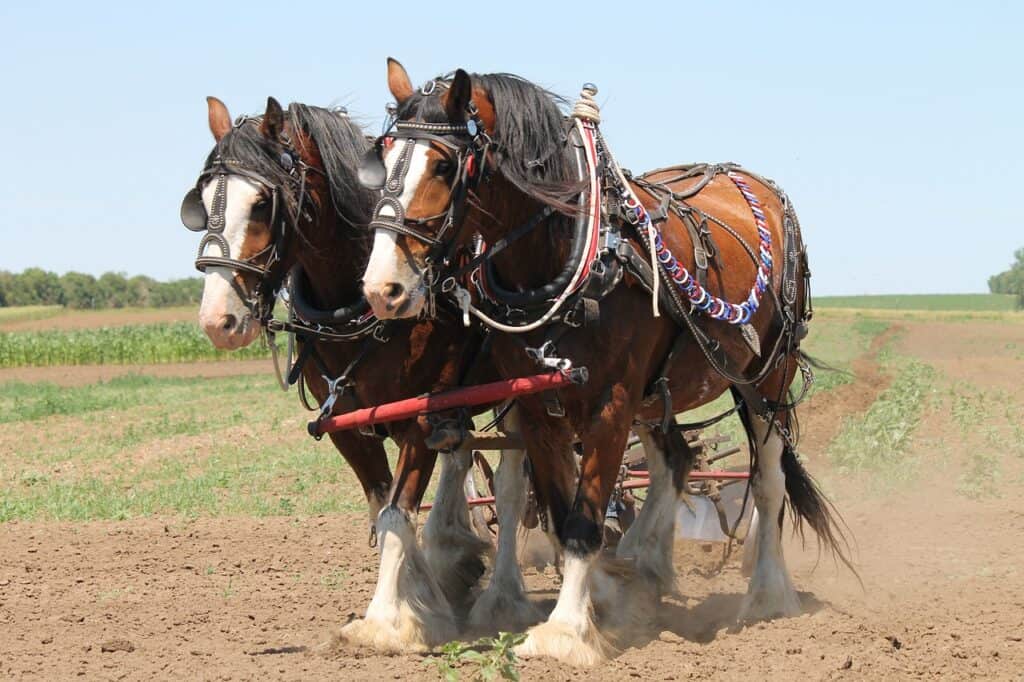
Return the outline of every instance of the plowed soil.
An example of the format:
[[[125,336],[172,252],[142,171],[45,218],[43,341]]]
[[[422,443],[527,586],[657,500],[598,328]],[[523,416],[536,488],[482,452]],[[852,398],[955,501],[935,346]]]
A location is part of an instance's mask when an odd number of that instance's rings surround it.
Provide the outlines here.
[[[935,404],[928,408],[910,450],[920,465],[910,483],[890,487],[869,478],[841,476],[820,456],[843,415],[865,409],[888,382],[875,364],[865,359],[855,382],[815,399],[803,418],[808,467],[820,475],[855,537],[854,559],[860,578],[792,538],[786,553],[806,611],[802,616],[737,628],[732,624],[745,588],[735,557],[720,568],[721,546],[677,541],[678,596],[665,599],[642,642],[597,669],[579,671],[540,659],[522,663],[523,679],[793,679],[1020,678],[1024,669],[1024,524],[1024,459],[1008,454],[1003,458],[998,494],[975,501],[957,492],[965,455],[977,444],[953,429],[940,399],[948,385],[941,379]],[[151,519],[109,523],[10,523],[0,527],[0,677],[51,679],[360,679],[437,678],[429,656],[386,656],[330,643],[333,632],[365,608],[375,583],[377,556],[367,545],[367,519],[359,514],[309,518]],[[954,321],[903,330],[895,342],[900,353],[923,357],[955,382],[967,376],[977,387],[998,389],[1020,401],[1024,362],[1019,353],[1020,326],[997,330]],[[558,586],[552,573],[527,570],[532,599],[550,609]],[[997,379],[968,365],[979,358],[999,369]],[[979,351],[992,333],[1002,344]]]

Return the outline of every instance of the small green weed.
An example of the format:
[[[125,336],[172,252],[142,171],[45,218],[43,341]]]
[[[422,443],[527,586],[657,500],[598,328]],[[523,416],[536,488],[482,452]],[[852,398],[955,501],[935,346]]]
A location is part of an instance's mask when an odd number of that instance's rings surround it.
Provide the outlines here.
[[[525,640],[526,635],[521,633],[500,632],[497,638],[483,638],[470,643],[456,641],[450,642],[442,647],[440,656],[433,661],[441,677],[448,682],[455,682],[461,679],[462,669],[471,666],[475,666],[468,679],[488,681],[498,679],[511,680],[517,682],[520,678],[518,667],[518,659],[513,648]]]
[[[322,586],[331,591],[336,591],[342,587],[349,577],[347,571],[338,567],[322,577],[320,581]]]

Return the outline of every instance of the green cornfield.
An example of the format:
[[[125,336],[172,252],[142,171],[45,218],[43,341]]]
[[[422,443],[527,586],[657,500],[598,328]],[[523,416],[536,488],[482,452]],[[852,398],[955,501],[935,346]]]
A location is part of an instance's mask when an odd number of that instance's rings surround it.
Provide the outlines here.
[[[217,351],[198,327],[194,323],[176,322],[73,330],[55,330],[0,333],[0,367],[99,364],[145,364],[205,360],[248,359],[269,357],[269,351],[259,340],[248,347],[234,351]]]
[[[893,295],[821,296],[815,296],[813,302],[815,307],[826,308],[847,308],[889,310],[963,311],[999,311],[1012,312],[1016,306],[1016,297],[1012,295],[994,294],[898,294]]]

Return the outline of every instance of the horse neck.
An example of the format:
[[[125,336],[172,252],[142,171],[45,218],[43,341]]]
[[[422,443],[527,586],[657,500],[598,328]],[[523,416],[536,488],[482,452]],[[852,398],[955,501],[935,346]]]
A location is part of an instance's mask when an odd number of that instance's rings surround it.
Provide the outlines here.
[[[366,241],[358,237],[351,226],[342,224],[330,199],[330,192],[325,189],[321,192],[314,190],[315,198],[321,200],[320,218],[315,224],[303,229],[305,240],[300,235],[292,235],[296,242],[296,260],[305,272],[312,304],[323,309],[331,309],[350,304],[360,295],[360,279],[366,258]]]
[[[552,224],[557,224],[554,218],[550,218],[527,233],[494,258],[495,269],[501,280],[507,286],[531,288],[542,286],[558,275],[568,255],[568,237],[563,238],[552,233]],[[472,212],[477,229],[489,244],[493,244],[533,218],[544,207],[541,203],[527,196],[498,175],[490,180],[488,193],[481,200],[490,216],[474,209]]]

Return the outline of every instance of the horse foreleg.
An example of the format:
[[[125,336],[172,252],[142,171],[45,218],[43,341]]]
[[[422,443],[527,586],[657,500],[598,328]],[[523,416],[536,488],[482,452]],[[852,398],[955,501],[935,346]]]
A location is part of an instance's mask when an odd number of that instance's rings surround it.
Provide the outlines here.
[[[547,621],[530,629],[526,640],[516,651],[523,656],[549,656],[573,665],[593,665],[603,660],[612,650],[594,623],[594,597],[607,604],[616,603],[617,584],[603,570],[598,562],[603,536],[603,517],[615,482],[634,411],[621,385],[613,388],[605,402],[582,434],[583,456],[580,480],[572,507],[556,527],[564,552],[562,584],[556,605]]]
[[[527,495],[527,479],[525,469],[526,450],[503,450],[495,478],[495,501],[498,518],[498,545],[492,574],[487,588],[481,593],[469,614],[469,627],[476,630],[495,630],[518,631],[538,621],[540,615],[527,597],[517,555],[517,534],[526,507]],[[508,433],[520,433],[518,408],[513,408],[504,419],[503,428]]]
[[[452,453],[441,455],[442,469],[433,507],[424,526],[423,535],[424,554],[432,572],[449,602],[453,606],[465,604],[484,571],[483,556],[491,550],[490,544],[482,539],[471,529],[464,484],[473,461],[472,450],[461,448]]]
[[[451,608],[423,553],[416,543],[415,514],[433,468],[434,454],[426,449],[419,429],[409,429],[409,437],[403,440],[391,496],[391,503],[380,511],[376,526],[380,551],[380,567],[376,589],[364,618],[351,622],[341,630],[341,638],[357,644],[388,652],[422,651],[452,639],[458,634]]]

